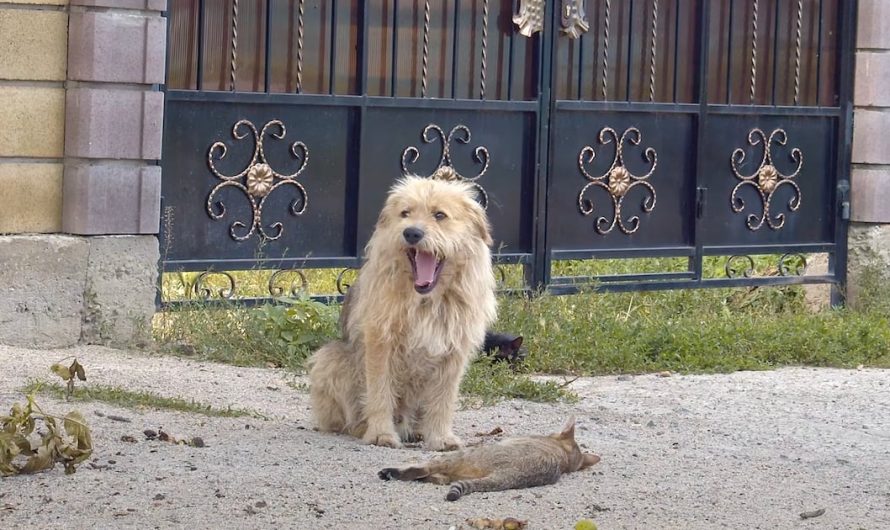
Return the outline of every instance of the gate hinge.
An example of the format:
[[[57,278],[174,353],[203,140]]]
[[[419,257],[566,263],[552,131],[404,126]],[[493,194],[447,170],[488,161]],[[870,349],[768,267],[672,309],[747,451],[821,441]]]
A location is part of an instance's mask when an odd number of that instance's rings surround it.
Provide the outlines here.
[[[706,203],[707,192],[707,188],[703,187],[697,187],[696,190],[696,197],[695,214],[697,219],[701,219],[703,216]]]

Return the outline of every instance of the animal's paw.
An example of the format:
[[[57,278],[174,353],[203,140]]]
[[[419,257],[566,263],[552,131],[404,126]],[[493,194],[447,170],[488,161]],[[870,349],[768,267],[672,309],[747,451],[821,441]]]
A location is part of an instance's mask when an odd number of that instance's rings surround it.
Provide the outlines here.
[[[399,469],[395,468],[385,468],[381,470],[377,474],[380,479],[385,480],[398,479],[400,475]]]
[[[403,446],[395,433],[377,433],[369,431],[363,437],[364,442],[374,445],[393,448],[400,448]]]
[[[446,435],[438,437],[431,437],[424,444],[425,449],[435,451],[451,451],[459,449],[463,446],[463,441],[455,435],[450,433]]]

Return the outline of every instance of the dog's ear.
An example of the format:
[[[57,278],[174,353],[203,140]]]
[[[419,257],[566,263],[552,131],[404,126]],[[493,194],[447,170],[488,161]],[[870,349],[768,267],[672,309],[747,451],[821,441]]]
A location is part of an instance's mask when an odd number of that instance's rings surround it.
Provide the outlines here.
[[[490,225],[485,212],[479,204],[472,200],[472,204],[467,205],[467,214],[474,231],[483,241],[489,247],[493,245],[493,241],[490,230]]]

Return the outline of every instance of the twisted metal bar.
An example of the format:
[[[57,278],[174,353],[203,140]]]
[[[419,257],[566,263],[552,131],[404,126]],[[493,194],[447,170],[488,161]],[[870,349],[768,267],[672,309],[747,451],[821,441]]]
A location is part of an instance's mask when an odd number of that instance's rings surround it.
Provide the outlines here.
[[[487,67],[487,56],[488,34],[489,6],[489,0],[483,0],[482,23],[482,46],[481,69],[480,92],[480,99],[485,99]]]
[[[304,0],[299,0],[298,5],[297,43],[297,64],[296,93],[302,93],[303,61],[304,35]]]
[[[603,100],[607,100],[607,78],[608,68],[609,46],[610,14],[611,16],[611,0],[606,0],[605,8],[604,27],[604,40],[603,63],[603,69],[602,90]]]
[[[427,93],[428,62],[429,50],[430,13],[430,1],[426,0],[424,4],[423,46],[422,61],[421,97],[426,97]]]
[[[750,102],[754,104],[756,87],[756,63],[757,41],[758,19],[759,0],[754,0],[753,5],[752,30],[752,56],[751,69],[750,92]]]
[[[658,11],[658,0],[653,0],[652,4],[653,6],[652,24],[651,33],[651,49],[649,95],[650,102],[654,101],[655,91],[656,61],[657,45],[656,46]]]
[[[236,75],[236,63],[237,55],[238,33],[238,6],[239,0],[233,0],[233,8],[232,13],[233,17],[232,26],[231,41],[232,45],[231,58],[230,85],[230,91],[235,91]]]
[[[796,23],[795,56],[794,92],[794,104],[799,105],[800,81],[801,51],[801,36],[803,0],[798,0],[797,4]]]

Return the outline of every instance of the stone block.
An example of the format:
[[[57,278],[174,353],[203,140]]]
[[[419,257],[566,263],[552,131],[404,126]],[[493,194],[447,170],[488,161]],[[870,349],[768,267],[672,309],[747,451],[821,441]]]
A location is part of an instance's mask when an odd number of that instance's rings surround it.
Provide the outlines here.
[[[68,54],[68,80],[156,84],[163,84],[165,77],[166,20],[158,16],[112,12],[77,12],[70,14]]]
[[[67,5],[69,0],[4,0],[4,3],[15,4],[43,5],[50,5],[54,6]]]
[[[857,48],[878,49],[890,49],[890,3],[885,0],[859,0],[858,7]]]
[[[62,214],[62,227],[64,232],[82,235],[128,234],[157,234],[159,227],[161,182],[161,168],[157,166],[139,166],[104,163],[91,165],[85,164],[70,164],[65,168],[64,181],[64,194]]]
[[[61,88],[48,88],[9,86],[0,86],[0,126],[0,156],[15,157],[43,157],[60,158],[63,153],[65,122],[65,90]]]
[[[84,281],[89,249],[85,239],[56,235],[0,236],[0,326],[0,344],[26,347],[49,348],[66,347],[77,343],[80,339],[83,305]]]
[[[46,163],[0,163],[0,213],[0,233],[8,234],[23,233],[44,233],[59,232],[61,228],[62,192],[62,165]]]
[[[890,53],[858,52],[856,59],[856,67],[854,101],[855,106],[882,107],[890,107],[890,91],[888,87],[890,83]]]
[[[855,110],[854,119],[854,129],[852,155],[852,163],[875,164],[890,164],[890,151],[887,147],[887,138],[890,133],[890,111],[864,109],[860,108]]]
[[[151,319],[154,313],[157,289],[159,252],[158,241],[155,236],[112,236],[88,238],[90,249],[86,272],[82,341],[88,343],[119,345],[133,345],[149,339]]]
[[[881,223],[890,223],[890,169],[854,168],[852,172],[851,191],[851,220],[860,222]]]
[[[862,285],[864,278],[870,277],[874,280],[882,281],[884,288],[890,280],[890,225],[879,224],[851,223],[848,232],[848,268],[847,301],[853,308],[861,303],[861,296],[886,296],[882,293],[865,293],[862,288],[874,288],[875,286]]]
[[[164,98],[162,92],[125,89],[73,88],[67,91],[65,154],[70,157],[120,159],[159,159],[161,155],[161,146]]]
[[[167,0],[70,0],[70,5],[75,6],[107,7],[123,9],[130,9],[156,11],[162,11],[166,10]]]
[[[0,9],[0,79],[15,80],[40,80],[63,81],[66,76],[67,13],[56,11],[47,11],[24,9]]]

